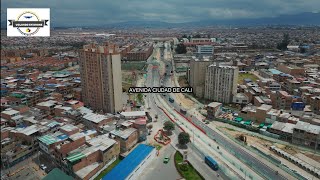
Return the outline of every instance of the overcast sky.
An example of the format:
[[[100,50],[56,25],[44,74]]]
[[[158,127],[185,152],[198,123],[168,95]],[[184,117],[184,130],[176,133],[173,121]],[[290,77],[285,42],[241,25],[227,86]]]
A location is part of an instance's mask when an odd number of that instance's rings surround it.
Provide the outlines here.
[[[187,22],[208,19],[221,19],[248,18],[271,17],[277,16],[281,14],[295,14],[303,12],[319,12],[320,6],[320,0],[1,0],[1,20],[6,19],[6,8],[51,8],[51,23],[58,25],[62,25],[66,24],[73,25],[87,25],[106,24],[115,22],[149,20],[153,21],[176,22]]]

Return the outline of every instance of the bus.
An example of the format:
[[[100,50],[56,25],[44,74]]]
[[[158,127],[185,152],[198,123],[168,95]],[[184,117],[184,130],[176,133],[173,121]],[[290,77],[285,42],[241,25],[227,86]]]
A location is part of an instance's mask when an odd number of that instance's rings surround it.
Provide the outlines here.
[[[169,102],[174,103],[174,99],[170,97],[169,98]]]
[[[205,163],[212,169],[216,171],[217,169],[218,171],[218,164],[214,159],[209,156],[205,156]]]

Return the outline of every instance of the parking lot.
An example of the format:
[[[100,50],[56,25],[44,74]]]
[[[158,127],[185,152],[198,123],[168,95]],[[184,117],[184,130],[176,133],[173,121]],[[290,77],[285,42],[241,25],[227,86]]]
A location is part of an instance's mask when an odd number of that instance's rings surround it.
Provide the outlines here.
[[[44,171],[39,168],[37,164],[36,164],[32,161],[25,161],[25,165],[18,168],[14,171],[9,173],[9,177],[5,176],[1,178],[3,179],[8,180],[39,180],[43,178],[46,174]]]
[[[37,165],[38,169],[42,164],[47,167],[45,169],[44,171],[47,173],[48,173],[53,169],[57,167],[52,160],[52,158],[51,160],[49,156],[48,158],[48,155],[41,153],[40,154],[40,155],[35,157],[33,160]]]

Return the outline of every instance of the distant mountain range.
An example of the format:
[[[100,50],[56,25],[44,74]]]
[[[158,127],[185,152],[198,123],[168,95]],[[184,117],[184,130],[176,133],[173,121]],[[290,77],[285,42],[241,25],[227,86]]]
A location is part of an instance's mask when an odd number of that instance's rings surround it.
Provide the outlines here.
[[[158,21],[135,21],[116,23],[106,25],[106,27],[120,27],[124,28],[137,27],[151,27],[155,28],[160,27],[176,27],[209,26],[215,26],[219,25],[226,26],[253,26],[276,25],[320,25],[320,13],[299,13],[301,14],[289,15],[282,15],[277,17],[269,18],[264,18],[248,19],[250,18],[242,19],[215,20],[207,19],[198,21],[183,23],[170,23]]]
[[[132,27],[139,28],[171,28],[176,27],[211,26],[219,26],[217,25],[226,26],[254,26],[277,25],[320,25],[320,13],[311,13],[307,12],[303,13],[291,15],[281,15],[276,17],[268,18],[254,18],[236,19],[218,20],[206,19],[198,21],[183,23],[170,23],[159,21],[143,21],[145,20],[137,21],[131,21],[115,23],[108,24],[97,27],[89,26],[87,27],[83,26],[81,27],[88,28],[134,28]],[[59,28],[69,28],[69,27],[62,25],[57,24],[53,24],[52,27]],[[1,29],[6,28],[6,21],[1,21]]]

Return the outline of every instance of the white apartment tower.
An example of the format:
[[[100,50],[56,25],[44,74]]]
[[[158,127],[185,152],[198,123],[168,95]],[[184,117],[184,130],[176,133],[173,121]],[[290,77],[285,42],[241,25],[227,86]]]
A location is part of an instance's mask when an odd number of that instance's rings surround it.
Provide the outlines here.
[[[232,102],[232,98],[237,92],[237,84],[239,69],[235,66],[221,65],[217,64],[213,64],[207,67],[206,73],[205,86],[205,90],[204,97],[207,99],[223,103],[230,103]]]

